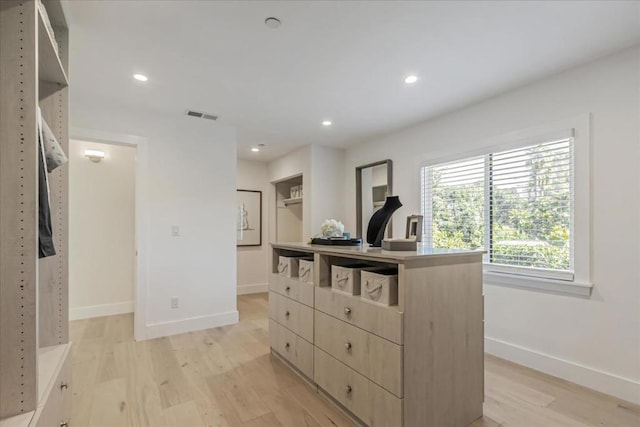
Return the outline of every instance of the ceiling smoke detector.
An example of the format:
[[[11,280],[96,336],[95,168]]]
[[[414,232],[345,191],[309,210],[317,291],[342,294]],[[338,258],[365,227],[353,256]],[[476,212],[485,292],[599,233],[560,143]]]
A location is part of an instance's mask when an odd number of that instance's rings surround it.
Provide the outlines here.
[[[206,119],[210,120],[214,120],[214,121],[218,119],[218,116],[209,113],[201,112],[193,110],[186,110],[186,115],[193,117]]]
[[[282,25],[280,20],[277,18],[273,17],[269,17],[265,19],[265,25],[270,28],[272,29],[276,29],[278,28]]]

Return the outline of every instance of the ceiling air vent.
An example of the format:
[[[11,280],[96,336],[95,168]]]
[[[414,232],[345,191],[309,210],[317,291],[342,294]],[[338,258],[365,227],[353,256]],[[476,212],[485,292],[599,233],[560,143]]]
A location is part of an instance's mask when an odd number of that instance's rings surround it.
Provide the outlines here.
[[[217,120],[218,116],[212,114],[191,110],[186,110],[186,115],[194,117],[206,119],[211,120]]]

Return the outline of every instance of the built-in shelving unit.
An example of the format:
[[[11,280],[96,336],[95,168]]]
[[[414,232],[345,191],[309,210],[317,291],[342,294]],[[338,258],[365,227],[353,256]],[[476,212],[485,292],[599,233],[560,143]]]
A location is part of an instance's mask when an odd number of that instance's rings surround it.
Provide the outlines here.
[[[276,241],[282,242],[289,241],[301,241],[303,238],[302,234],[303,220],[303,197],[292,194],[292,189],[300,188],[303,184],[303,175],[298,175],[276,183],[275,182],[276,196],[276,210],[275,214],[276,222]]]
[[[61,166],[48,176],[50,209],[56,256],[38,259],[38,182],[39,150],[37,111],[39,106],[43,117],[65,151],[68,147],[68,30],[60,0],[43,0],[46,16],[41,12],[38,0],[3,0],[0,4],[0,48],[2,52],[0,88],[0,259],[2,265],[0,279],[0,427],[66,425],[70,412],[71,392],[70,345],[68,336],[68,167]],[[47,18],[53,31],[48,31]]]
[[[68,86],[68,80],[57,49],[53,46],[58,43],[52,38],[45,25],[43,16],[39,11],[38,16],[38,65],[39,79],[45,82],[56,83],[63,86]]]
[[[301,204],[303,201],[302,197],[297,197],[299,198],[294,198],[284,199],[283,202],[285,206],[287,206],[297,204]]]

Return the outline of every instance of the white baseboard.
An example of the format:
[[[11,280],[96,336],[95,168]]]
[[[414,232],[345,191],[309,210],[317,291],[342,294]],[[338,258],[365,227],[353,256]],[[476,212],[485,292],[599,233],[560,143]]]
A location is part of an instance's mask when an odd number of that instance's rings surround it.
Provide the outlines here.
[[[75,307],[69,309],[69,320],[77,320],[90,318],[107,316],[128,313],[134,312],[134,301],[125,301],[116,303],[89,306]]]
[[[251,294],[268,292],[268,282],[263,284],[246,284],[237,286],[237,295]]]
[[[636,381],[565,360],[493,338],[485,337],[485,352],[510,361],[583,386],[640,405],[640,382]]]
[[[151,339],[183,333],[228,325],[237,323],[239,319],[239,314],[237,310],[210,315],[194,317],[172,321],[148,324],[146,328],[146,335],[143,339]]]

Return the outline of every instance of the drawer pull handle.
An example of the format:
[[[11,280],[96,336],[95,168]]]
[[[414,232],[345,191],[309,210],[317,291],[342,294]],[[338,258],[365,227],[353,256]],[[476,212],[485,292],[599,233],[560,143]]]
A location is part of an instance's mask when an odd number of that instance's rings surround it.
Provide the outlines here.
[[[309,266],[305,268],[300,268],[299,275],[302,280],[306,280],[308,276],[311,271],[311,266]]]
[[[285,291],[285,292],[289,293],[290,291],[290,286],[286,286]]]
[[[350,394],[352,391],[352,387],[349,385],[348,384],[345,388],[345,392],[348,394]]]
[[[345,307],[344,310],[345,315],[350,316],[352,311],[351,308],[347,307]]]
[[[290,343],[288,342],[286,342],[285,346],[285,350],[286,349],[288,350],[290,346]]]
[[[372,299],[379,300],[382,293],[383,284],[379,283],[374,283],[373,286],[369,286],[369,280],[365,280],[365,288],[369,295]]]
[[[69,421],[67,420],[65,420],[60,423],[60,427],[68,427],[69,425]]]
[[[346,342],[345,344],[345,348],[346,350],[350,350],[352,348],[352,344],[350,342]]]
[[[66,382],[62,382],[60,385],[60,389],[63,390],[69,389],[68,388],[68,384]]]
[[[344,287],[349,278],[349,275],[347,274],[344,275],[336,274],[335,278],[336,284],[340,287]]]
[[[285,317],[288,318],[289,318],[290,314],[290,312],[288,311],[285,312]]]

